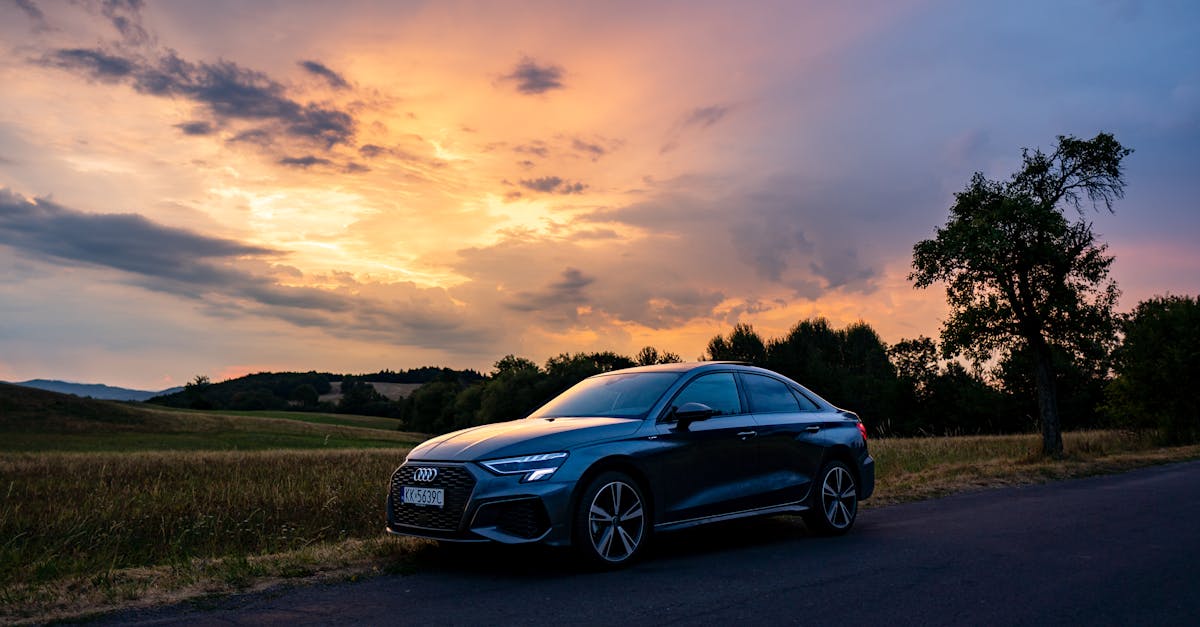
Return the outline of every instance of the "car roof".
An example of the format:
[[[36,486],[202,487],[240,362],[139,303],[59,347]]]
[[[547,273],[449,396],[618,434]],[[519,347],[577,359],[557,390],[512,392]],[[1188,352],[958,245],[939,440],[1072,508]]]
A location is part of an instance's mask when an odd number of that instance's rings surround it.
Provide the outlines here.
[[[754,368],[745,362],[735,361],[704,361],[702,362],[687,362],[659,364],[635,367],[611,371],[597,375],[621,373],[621,374],[643,372],[689,372],[704,369],[713,369],[723,366],[739,366],[744,369],[752,369]]]

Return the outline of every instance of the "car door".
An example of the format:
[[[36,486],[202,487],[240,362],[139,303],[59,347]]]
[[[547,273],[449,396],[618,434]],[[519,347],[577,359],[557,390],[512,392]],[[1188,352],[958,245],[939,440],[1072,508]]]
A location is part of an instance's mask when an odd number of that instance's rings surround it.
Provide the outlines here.
[[[756,424],[758,446],[765,472],[759,482],[770,505],[798,502],[807,494],[811,481],[818,471],[825,448],[820,432],[825,416],[818,406],[780,379],[762,374],[738,373]]]
[[[668,406],[677,408],[688,402],[702,403],[716,410],[717,414],[705,420],[693,422],[683,428],[667,414],[659,418],[657,438],[661,445],[649,461],[653,466],[654,493],[659,500],[664,523],[683,521],[750,509],[760,505],[753,483],[763,470],[757,450],[755,423],[741,395],[734,372],[715,372],[702,374],[684,386]]]

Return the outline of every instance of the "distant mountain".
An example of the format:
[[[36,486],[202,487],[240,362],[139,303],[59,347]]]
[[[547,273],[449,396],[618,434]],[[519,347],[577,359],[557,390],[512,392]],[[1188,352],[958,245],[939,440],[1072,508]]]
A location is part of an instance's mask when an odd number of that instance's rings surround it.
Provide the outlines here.
[[[56,380],[35,379],[27,381],[13,383],[16,385],[83,397],[90,397],[94,399],[126,401],[143,401],[159,395],[170,394],[183,390],[182,386],[160,391],[149,391],[130,389],[99,384],[89,384],[75,383]]]

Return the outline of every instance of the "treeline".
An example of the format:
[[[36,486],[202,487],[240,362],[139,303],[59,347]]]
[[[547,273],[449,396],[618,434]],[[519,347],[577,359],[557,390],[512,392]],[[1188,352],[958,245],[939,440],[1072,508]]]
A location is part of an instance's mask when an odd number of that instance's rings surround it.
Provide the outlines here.
[[[378,392],[369,382],[424,384],[434,381],[453,381],[465,386],[483,381],[484,376],[473,370],[455,370],[447,368],[422,367],[403,371],[384,370],[376,373],[357,375],[311,372],[257,373],[213,384],[207,376],[198,376],[179,392],[152,398],[148,402],[171,407],[228,410],[286,410],[337,412],[400,418],[403,414],[403,404],[392,401]],[[337,402],[321,401],[320,397],[340,390],[341,397]],[[333,382],[340,382],[340,389],[334,391]]]
[[[858,412],[874,435],[899,436],[1011,433],[1036,431],[1038,424],[1037,395],[1028,353],[1011,349],[987,364],[973,364],[957,355],[947,355],[935,340],[924,336],[887,345],[867,322],[856,322],[838,330],[822,317],[800,321],[784,337],[763,339],[750,325],[737,325],[727,334],[713,337],[705,349],[704,359],[742,361],[769,368],[802,383],[835,404]],[[1160,428],[1166,440],[1177,443],[1200,440],[1200,408],[1190,385],[1200,377],[1200,299],[1168,296],[1148,300],[1119,320],[1119,334],[1084,353],[1055,349],[1059,407],[1064,429],[1111,428]],[[507,355],[484,380],[472,384],[444,379],[423,386],[406,399],[402,414],[407,429],[435,433],[521,417],[575,383],[593,374],[631,366],[680,361],[679,356],[648,347],[632,358],[609,352],[558,355],[540,367],[531,360]]]
[[[870,325],[862,321],[836,329],[824,317],[799,321],[784,337],[763,338],[750,325],[738,324],[728,333],[711,338],[703,359],[741,361],[769,368],[802,383],[838,406],[857,411],[874,435],[907,436],[1030,432],[1037,429],[1038,405],[1029,354],[1011,349],[987,364],[974,364],[958,355],[949,355],[930,337],[918,337],[887,345]],[[179,393],[150,400],[164,405],[221,409],[301,409],[386,416],[400,419],[399,429],[436,433],[522,417],[575,383],[594,374],[635,366],[682,361],[678,355],[647,347],[632,357],[610,352],[559,354],[542,365],[512,354],[497,361],[489,374],[435,367],[364,375],[337,375],[326,373],[262,373],[215,384],[200,376]],[[1191,387],[1200,377],[1200,298],[1168,296],[1141,302],[1132,313],[1121,317],[1117,335],[1086,353],[1056,349],[1054,355],[1061,418],[1064,429],[1109,428],[1159,428],[1169,443],[1200,441],[1200,405]],[[405,398],[393,402],[375,390],[367,381],[390,381],[423,384]],[[318,401],[340,379],[342,396],[337,405]]]

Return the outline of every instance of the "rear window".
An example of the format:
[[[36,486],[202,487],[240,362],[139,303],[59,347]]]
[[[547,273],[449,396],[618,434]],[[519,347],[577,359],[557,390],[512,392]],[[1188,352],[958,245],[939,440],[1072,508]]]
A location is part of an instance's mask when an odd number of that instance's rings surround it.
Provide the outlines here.
[[[747,390],[752,412],[760,413],[800,412],[801,407],[797,399],[789,387],[782,382],[770,377],[753,374],[743,374],[743,382]]]

